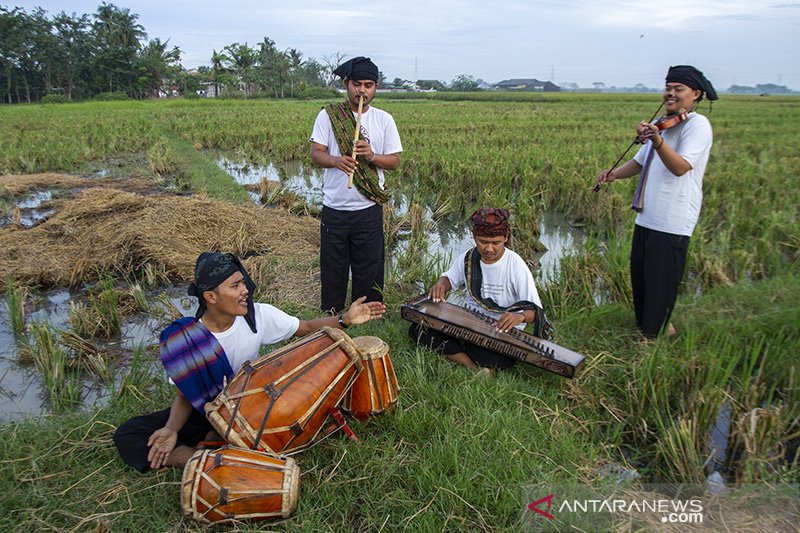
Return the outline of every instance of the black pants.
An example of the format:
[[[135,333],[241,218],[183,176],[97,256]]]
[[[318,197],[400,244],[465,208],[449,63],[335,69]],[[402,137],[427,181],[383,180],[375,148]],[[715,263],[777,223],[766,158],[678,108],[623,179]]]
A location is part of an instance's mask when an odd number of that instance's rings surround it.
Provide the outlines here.
[[[320,232],[321,308],[324,312],[331,310],[338,313],[344,309],[349,275],[352,271],[352,301],[367,295],[367,301],[382,301],[382,292],[384,280],[384,240],[382,207],[377,204],[366,209],[355,211],[342,211],[323,206]]]
[[[420,326],[413,322],[409,329],[409,335],[413,340],[445,355],[453,355],[459,353],[466,353],[478,366],[505,369],[512,367],[516,363],[515,359],[482,347],[477,345],[454,338],[437,331]]]
[[[164,410],[132,418],[121,425],[114,434],[113,439],[123,461],[130,466],[143,473],[150,470],[148,458],[149,448],[147,444],[149,438],[157,430],[163,428],[168,420],[170,412],[169,408]],[[190,417],[178,433],[176,447],[183,445],[192,447],[206,438],[208,432],[214,429],[203,414],[193,409]]]
[[[651,338],[656,337],[668,323],[676,300],[680,283],[684,272],[690,237],[656,231],[635,225],[630,260],[630,269],[634,308],[637,325],[644,335]]]

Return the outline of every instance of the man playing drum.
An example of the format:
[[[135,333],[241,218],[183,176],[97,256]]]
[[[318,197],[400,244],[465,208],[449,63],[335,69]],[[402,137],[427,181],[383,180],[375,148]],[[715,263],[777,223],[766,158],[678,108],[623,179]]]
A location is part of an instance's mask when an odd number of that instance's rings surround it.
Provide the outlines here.
[[[254,303],[252,296],[255,285],[238,259],[232,254],[204,252],[198,258],[195,269],[195,282],[189,288],[189,294],[198,298],[198,307],[195,317],[185,317],[174,322],[161,333],[160,340],[160,358],[171,380],[176,386],[176,395],[171,408],[130,419],[115,431],[114,440],[123,461],[141,472],[165,466],[183,466],[192,456],[198,443],[207,438],[212,429],[204,414],[204,405],[214,399],[224,387],[224,381],[231,378],[245,362],[258,358],[260,346],[275,344],[295,336],[303,336],[324,327],[343,328],[382,317],[386,307],[380,302],[365,303],[363,297],[353,302],[348,311],[337,316],[303,320],[289,315],[269,304]]]
[[[451,289],[464,285],[468,293],[466,307],[492,317],[498,320],[497,330],[505,332],[515,327],[523,330],[526,323],[534,323],[534,335],[548,338],[550,326],[543,312],[541,301],[530,270],[519,255],[506,247],[510,236],[509,213],[506,209],[483,208],[475,211],[471,217],[476,247],[459,255],[452,265],[428,291],[429,298],[435,302],[443,301]],[[416,323],[411,323],[410,336],[419,342],[445,354],[448,359],[464,366],[481,370],[490,376],[495,368],[509,368],[514,365],[515,359],[469,342],[459,340],[434,330],[419,327]]]

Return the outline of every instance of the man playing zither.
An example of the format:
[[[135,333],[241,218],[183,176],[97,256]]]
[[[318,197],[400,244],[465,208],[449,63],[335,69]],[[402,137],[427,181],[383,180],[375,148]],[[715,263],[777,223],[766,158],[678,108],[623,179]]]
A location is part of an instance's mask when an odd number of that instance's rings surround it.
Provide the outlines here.
[[[204,405],[214,399],[244,363],[258,358],[261,346],[274,344],[295,336],[303,336],[326,326],[342,328],[382,317],[386,307],[380,302],[364,303],[364,298],[354,301],[347,313],[305,321],[289,315],[269,304],[254,303],[252,295],[255,285],[238,259],[231,254],[204,252],[198,258],[195,269],[195,282],[189,287],[189,295],[198,297],[198,307],[195,317],[185,317],[175,321],[160,335],[160,358],[172,383],[176,385],[176,394],[170,408],[128,420],[117,429],[113,438],[123,461],[141,472],[166,466],[184,466],[193,454],[196,445],[213,434],[213,428],[205,417]]]
[[[458,256],[450,267],[428,291],[429,298],[435,302],[443,301],[450,290],[465,284],[468,294],[466,306],[498,320],[497,329],[505,333],[514,327],[523,329],[528,322],[534,324],[534,335],[546,338],[550,336],[550,326],[543,312],[541,301],[530,270],[519,255],[506,247],[510,236],[509,213],[506,209],[484,208],[475,211],[471,217],[476,247]],[[509,368],[515,364],[515,359],[471,343],[453,338],[440,332],[419,327],[416,323],[412,323],[409,332],[413,339],[443,353],[452,361],[473,369],[484,368],[487,374],[491,374],[493,368]]]
[[[391,114],[371,106],[378,86],[378,68],[369,58],[356,57],[339,66],[333,73],[342,77],[347,94],[347,102],[327,106],[317,116],[311,136],[311,157],[314,164],[324,169],[320,254],[321,286],[321,310],[339,312],[344,308],[349,275],[352,271],[352,301],[366,295],[369,301],[381,301],[384,278],[384,244],[382,204],[389,198],[384,189],[384,170],[398,169],[402,146],[397,128]],[[353,150],[353,141],[360,100],[361,104],[361,127]],[[347,187],[352,174],[353,187]]]

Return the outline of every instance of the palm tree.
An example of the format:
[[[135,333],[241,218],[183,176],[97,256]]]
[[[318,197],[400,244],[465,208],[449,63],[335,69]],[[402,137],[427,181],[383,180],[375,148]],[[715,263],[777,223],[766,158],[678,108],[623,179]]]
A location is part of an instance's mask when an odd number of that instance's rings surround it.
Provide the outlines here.
[[[291,82],[290,89],[290,94],[292,98],[294,97],[295,77],[296,73],[303,66],[302,56],[301,52],[294,48],[291,48],[286,51],[286,55],[289,65],[289,73]]]
[[[232,69],[239,77],[244,86],[245,96],[249,96],[251,91],[251,83],[252,71],[258,57],[256,51],[246,44],[233,43],[235,44],[227,45],[224,49],[228,55],[229,64]]]
[[[136,75],[134,64],[136,53],[141,47],[141,40],[147,38],[143,26],[137,23],[138,15],[130,13],[129,9],[119,9],[115,5],[103,2],[98,8],[94,16],[95,20],[94,28],[97,38],[98,52],[96,60],[96,67],[99,71],[108,73],[109,92],[114,90],[115,73],[118,88],[126,87],[128,91],[132,91]]]
[[[156,37],[143,48],[139,58],[140,79],[145,90],[152,96],[156,96],[165,79],[168,80],[168,85],[172,86],[174,77],[180,70],[180,58],[181,52],[178,46],[168,50],[169,39],[163,43]]]
[[[218,97],[219,95],[219,77],[225,70],[224,64],[230,61],[229,57],[222,53],[219,53],[213,49],[211,59],[211,80],[214,84],[215,91],[213,96]]]
[[[141,41],[147,37],[143,26],[137,23],[138,15],[130,13],[129,8],[119,9],[113,4],[103,2],[95,14],[95,31],[106,46],[137,50],[141,48]]]

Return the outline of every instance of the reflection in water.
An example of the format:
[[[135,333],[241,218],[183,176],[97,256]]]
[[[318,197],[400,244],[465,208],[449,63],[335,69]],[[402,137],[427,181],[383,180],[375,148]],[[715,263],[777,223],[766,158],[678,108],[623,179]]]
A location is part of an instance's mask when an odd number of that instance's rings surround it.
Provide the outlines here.
[[[322,207],[322,189],[323,175],[322,170],[315,167],[306,167],[299,161],[287,162],[278,167],[270,163],[266,165],[258,165],[230,159],[220,155],[216,162],[219,167],[226,172],[238,183],[245,186],[260,185],[264,180],[275,183],[285,191],[293,193],[305,199],[307,204],[318,207]],[[258,195],[251,192],[254,201],[258,202]]]
[[[50,407],[42,387],[41,378],[33,363],[19,364],[18,359],[18,344],[9,326],[8,314],[5,305],[0,305],[0,423],[16,420],[32,415],[44,415],[50,413]],[[131,354],[137,349],[157,345],[159,332],[165,327],[167,318],[140,313],[124,319],[119,337],[106,341],[93,341],[99,348],[117,355],[117,360],[112,363],[122,376],[126,373]],[[26,318],[26,323],[47,322],[57,330],[69,330],[70,301],[81,298],[80,293],[71,293],[65,289],[45,292],[31,305]],[[84,372],[82,378],[82,405],[87,408],[102,406],[107,401],[109,384],[103,383]],[[158,297],[166,298],[179,310],[187,316],[194,313],[194,303],[185,297],[186,288],[181,285],[147,293],[148,300],[152,305]]]
[[[2,218],[0,225],[7,225],[16,222],[22,226],[28,228],[34,226],[54,214],[55,210],[47,206],[43,207],[42,206],[53,199],[53,192],[49,190],[33,192],[24,197],[13,206]],[[18,220],[14,220],[15,216],[14,211],[18,209]]]
[[[230,174],[235,181],[243,185],[259,184],[264,179],[278,183],[286,191],[292,192],[304,198],[309,205],[322,206],[322,170],[315,167],[307,167],[298,161],[284,163],[278,166],[272,164],[260,165],[231,159],[221,154],[217,160],[218,166]],[[544,284],[557,273],[560,257],[582,247],[585,237],[583,230],[572,227],[564,216],[552,211],[545,211],[539,220],[540,240],[548,250],[534,258],[540,265],[536,276]],[[427,250],[429,255],[440,255],[445,261],[474,246],[470,227],[461,217],[447,216],[438,221],[433,221],[433,212],[426,206],[423,210],[423,223],[427,229]],[[389,262],[393,261],[398,255],[408,250],[411,230],[402,226],[397,232],[397,239],[389,250]],[[397,219],[407,215],[410,207],[409,195],[402,191],[395,191],[390,201]]]

